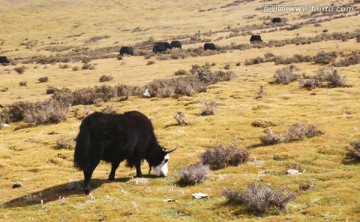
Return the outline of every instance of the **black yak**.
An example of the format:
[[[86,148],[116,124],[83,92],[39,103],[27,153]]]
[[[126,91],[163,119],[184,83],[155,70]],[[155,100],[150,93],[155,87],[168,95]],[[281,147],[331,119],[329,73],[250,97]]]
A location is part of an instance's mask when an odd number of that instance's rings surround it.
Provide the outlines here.
[[[275,23],[281,23],[282,21],[282,19],[278,17],[276,17],[272,18],[272,21],[270,22]]]
[[[204,50],[216,50],[216,46],[212,43],[205,43],[204,46]]]
[[[170,47],[173,48],[183,49],[182,48],[182,46],[180,41],[173,41],[170,43]]]
[[[119,52],[122,57],[125,53],[126,54],[133,56],[134,52],[133,54],[133,48],[128,46],[122,46]]]
[[[164,52],[168,49],[171,49],[171,47],[169,43],[167,42],[157,42],[154,44],[153,51],[155,53],[160,52]]]
[[[261,36],[259,35],[252,35],[250,39],[250,41],[251,43],[262,42]]]
[[[101,160],[109,162],[113,165],[108,180],[114,180],[115,176],[115,172],[121,162],[127,159],[127,166],[131,167],[136,166],[136,177],[141,177],[142,173],[140,168],[142,160],[146,160],[150,166],[149,174],[152,168],[157,176],[167,176],[168,170],[167,166],[169,158],[169,153],[175,150],[168,151],[159,145],[156,138],[151,121],[142,113],[135,111],[131,111],[123,114],[108,114],[97,112],[91,114],[84,119],[80,126],[80,131],[76,139],[76,144],[74,156],[74,166],[78,169],[83,171],[84,175],[84,188],[85,194],[90,194],[90,181],[93,172]]]
[[[2,65],[10,63],[10,62],[7,58],[6,56],[0,56],[0,62]]]

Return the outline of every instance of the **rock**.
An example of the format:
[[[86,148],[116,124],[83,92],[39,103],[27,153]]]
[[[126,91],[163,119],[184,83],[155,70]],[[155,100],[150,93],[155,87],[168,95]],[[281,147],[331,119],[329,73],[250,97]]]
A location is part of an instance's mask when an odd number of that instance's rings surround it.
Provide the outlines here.
[[[294,175],[299,174],[303,174],[297,170],[293,169],[288,169],[287,172],[289,174]]]
[[[203,193],[200,192],[192,194],[193,197],[197,199],[208,198],[209,197],[208,194]]]

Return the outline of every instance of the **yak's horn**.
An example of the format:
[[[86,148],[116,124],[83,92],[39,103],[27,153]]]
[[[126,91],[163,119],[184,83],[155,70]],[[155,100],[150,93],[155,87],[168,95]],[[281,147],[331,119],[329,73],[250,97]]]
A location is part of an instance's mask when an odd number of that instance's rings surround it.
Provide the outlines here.
[[[173,149],[165,152],[169,154],[170,153],[176,150],[178,148],[174,148],[176,149]]]

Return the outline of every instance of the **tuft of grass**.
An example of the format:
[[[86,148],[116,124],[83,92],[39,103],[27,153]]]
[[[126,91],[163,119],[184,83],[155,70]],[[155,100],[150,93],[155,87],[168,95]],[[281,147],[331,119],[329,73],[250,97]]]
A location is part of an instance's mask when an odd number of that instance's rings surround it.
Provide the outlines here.
[[[180,170],[180,177],[179,184],[186,185],[194,185],[204,181],[208,176],[210,172],[209,167],[210,166],[205,165],[202,163],[195,163],[197,164],[193,164]]]
[[[207,149],[204,153],[200,155],[201,160],[204,165],[209,165],[211,170],[216,170],[225,168],[229,166],[237,166],[241,164],[242,163],[246,162],[250,154],[248,150],[240,148],[233,146],[226,147],[224,146],[218,146],[217,148],[209,149]]]
[[[72,139],[59,138],[56,142],[56,149],[74,149],[75,145],[75,141]]]
[[[286,211],[286,206],[288,202],[295,199],[295,196],[291,193],[290,189],[283,187],[279,187],[278,189],[274,189],[270,187],[263,184],[250,183],[245,190],[241,191],[234,190],[230,189],[224,190],[223,195],[232,203],[237,203],[243,205],[249,212],[253,212],[257,214],[278,214]]]

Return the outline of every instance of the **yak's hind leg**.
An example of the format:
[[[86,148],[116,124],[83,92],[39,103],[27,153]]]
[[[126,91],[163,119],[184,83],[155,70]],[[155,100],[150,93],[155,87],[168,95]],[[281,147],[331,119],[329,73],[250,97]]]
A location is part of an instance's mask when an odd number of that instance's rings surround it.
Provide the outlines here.
[[[120,163],[121,162],[112,162],[112,165],[111,172],[110,172],[108,180],[112,180],[111,181],[115,180],[115,172],[118,167]]]

